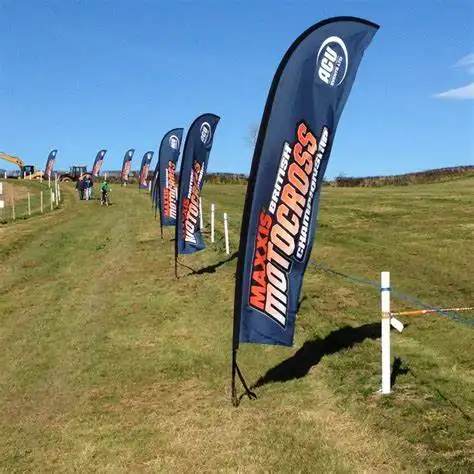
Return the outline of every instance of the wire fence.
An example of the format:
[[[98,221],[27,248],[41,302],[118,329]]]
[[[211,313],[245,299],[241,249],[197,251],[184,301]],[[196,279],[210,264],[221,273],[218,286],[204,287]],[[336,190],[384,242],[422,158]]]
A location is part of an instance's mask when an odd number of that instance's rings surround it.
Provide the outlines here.
[[[59,185],[53,180],[49,183],[46,181],[33,181],[18,179],[0,179],[0,224],[7,224],[12,222],[46,214],[56,209],[60,206],[61,196]]]
[[[474,318],[457,315],[453,310],[448,310],[428,304],[416,298],[398,291],[391,287],[390,290],[392,295],[398,298],[430,311],[446,317],[454,321],[464,324],[474,326]],[[319,270],[331,275],[336,276],[361,285],[372,287],[378,291],[380,291],[380,283],[375,281],[362,278],[346,274],[332,269],[319,263],[311,262],[312,266]],[[458,310],[464,310],[462,308]]]

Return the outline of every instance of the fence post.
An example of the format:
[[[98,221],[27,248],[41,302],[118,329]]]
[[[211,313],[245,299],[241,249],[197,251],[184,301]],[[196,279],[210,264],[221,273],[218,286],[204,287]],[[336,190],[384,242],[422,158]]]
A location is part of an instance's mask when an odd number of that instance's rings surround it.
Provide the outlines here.
[[[44,211],[44,201],[43,192],[41,189],[40,196],[40,210],[42,214]]]
[[[29,191],[27,194],[27,204],[28,202],[27,210],[28,216],[31,216],[31,199]]]
[[[211,242],[214,243],[215,239],[214,235],[215,223],[215,206],[213,202],[211,205]]]
[[[200,223],[200,230],[202,231],[204,227],[203,222],[202,205],[202,201],[200,196],[199,201],[199,205]]]
[[[224,213],[224,224],[225,242],[226,254],[228,255],[230,254],[229,245],[228,225],[228,218],[227,213]]]
[[[391,365],[390,342],[390,273],[385,271],[381,273],[381,318],[382,316],[381,325],[381,349],[382,381],[381,394],[390,394],[391,390]]]

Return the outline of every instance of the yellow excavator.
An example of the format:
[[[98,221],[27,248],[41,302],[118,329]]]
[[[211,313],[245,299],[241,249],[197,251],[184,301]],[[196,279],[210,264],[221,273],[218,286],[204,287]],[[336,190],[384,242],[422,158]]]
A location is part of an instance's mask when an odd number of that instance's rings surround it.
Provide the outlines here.
[[[36,171],[33,165],[26,165],[21,158],[10,155],[0,151],[0,159],[16,164],[20,169],[20,178],[27,179],[27,180],[40,179],[43,175],[43,171]]]

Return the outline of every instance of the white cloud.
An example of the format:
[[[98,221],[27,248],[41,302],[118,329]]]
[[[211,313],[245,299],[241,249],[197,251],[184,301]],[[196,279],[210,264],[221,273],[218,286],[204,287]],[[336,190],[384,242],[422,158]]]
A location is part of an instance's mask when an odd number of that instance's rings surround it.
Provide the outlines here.
[[[474,99],[474,83],[471,83],[465,86],[453,89],[440,93],[431,96],[435,98],[464,100],[469,99]],[[469,74],[474,74],[474,53],[470,53],[463,57],[454,64],[453,67],[464,68]]]
[[[472,53],[465,56],[458,61],[454,64],[454,67],[463,67],[474,66],[474,53]]]
[[[462,87],[453,89],[437,94],[433,96],[434,98],[451,99],[474,99],[474,82]]]

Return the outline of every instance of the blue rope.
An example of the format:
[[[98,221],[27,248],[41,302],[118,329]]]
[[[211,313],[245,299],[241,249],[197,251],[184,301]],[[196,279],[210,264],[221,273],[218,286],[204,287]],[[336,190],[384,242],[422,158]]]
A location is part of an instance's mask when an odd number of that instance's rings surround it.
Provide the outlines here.
[[[318,269],[330,274],[341,277],[359,284],[372,287],[378,290],[390,290],[394,296],[404,300],[435,312],[457,322],[458,322],[474,326],[474,318],[470,318],[462,317],[452,312],[444,311],[440,308],[429,305],[416,298],[406,295],[391,288],[380,288],[380,283],[370,280],[345,274],[334,270],[321,264],[311,262],[312,265]]]
[[[317,268],[322,270],[327,273],[335,275],[355,282],[366,286],[370,286],[375,288],[379,290],[381,285],[377,282],[376,282],[345,274],[334,270],[321,264],[316,263],[311,261],[311,264]]]

